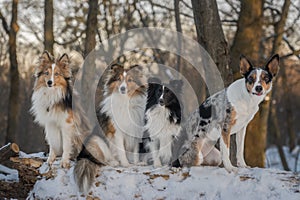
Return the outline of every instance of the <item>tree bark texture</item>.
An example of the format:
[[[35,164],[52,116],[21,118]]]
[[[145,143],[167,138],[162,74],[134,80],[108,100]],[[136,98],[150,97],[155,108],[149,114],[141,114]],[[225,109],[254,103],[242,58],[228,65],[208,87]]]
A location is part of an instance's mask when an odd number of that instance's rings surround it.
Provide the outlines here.
[[[16,136],[17,134],[17,130],[19,119],[20,108],[19,97],[19,75],[17,57],[16,38],[19,27],[17,23],[18,17],[18,0],[13,0],[12,3],[12,16],[9,33],[9,49],[10,71],[10,91],[9,95],[8,116],[8,122],[6,139],[6,143],[13,142],[17,140]]]
[[[51,53],[53,55],[54,36],[53,31],[53,16],[54,12],[53,5],[53,0],[45,0],[44,9],[45,16],[44,21],[44,49]]]
[[[241,77],[239,71],[239,58],[242,53],[249,58],[255,66],[258,64],[260,60],[261,50],[260,52],[262,33],[263,35],[263,10],[264,0],[246,0],[241,2],[241,10],[239,15],[237,31],[231,48],[231,65],[234,75],[234,79],[237,79]],[[265,157],[266,140],[267,132],[267,124],[269,112],[269,101],[266,101],[261,104],[260,109],[252,121],[248,126],[247,131],[245,142],[245,157],[247,164],[251,166],[264,167]]]

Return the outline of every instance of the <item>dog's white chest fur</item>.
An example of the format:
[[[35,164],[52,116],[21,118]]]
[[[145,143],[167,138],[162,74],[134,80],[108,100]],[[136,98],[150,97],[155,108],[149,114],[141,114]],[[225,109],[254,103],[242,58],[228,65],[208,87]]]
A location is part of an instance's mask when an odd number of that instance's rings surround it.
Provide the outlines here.
[[[245,80],[243,79],[239,79],[233,83],[228,87],[227,92],[228,101],[230,102],[234,109],[236,113],[236,118],[235,116],[236,121],[234,125],[231,130],[231,134],[235,133],[240,130],[251,121],[256,113],[259,109],[259,105],[263,100],[265,97],[265,95],[258,96],[249,94],[249,93],[246,89],[245,84]]]
[[[149,131],[150,137],[157,138],[161,138],[170,139],[167,141],[171,141],[172,136],[176,137],[179,133],[180,129],[180,126],[175,124],[176,123],[170,123],[169,118],[170,114],[170,110],[165,108],[165,107],[158,105],[156,105],[154,109],[149,109],[146,113],[147,123],[144,127]]]
[[[145,108],[146,96],[144,95],[140,95],[130,98],[126,95],[118,93],[114,93],[107,97],[102,103],[102,108],[101,112],[106,113],[109,115],[112,121],[115,128],[124,134],[133,137],[142,138],[142,132],[144,120],[144,112]]]
[[[30,110],[35,117],[35,121],[39,123],[40,125],[44,126],[51,121],[55,122],[59,126],[64,124],[68,116],[68,115],[67,111],[60,110],[58,111],[56,107],[54,106],[62,100],[64,96],[64,92],[61,89],[57,88],[48,88],[42,87],[33,93],[32,98],[32,106],[31,110]]]
[[[165,108],[165,107],[158,105],[156,105],[153,109],[149,109],[146,113],[146,116],[147,122],[145,126],[148,132],[151,139],[155,141],[158,141],[159,144],[150,144],[153,145],[159,145],[158,153],[154,155],[158,156],[157,158],[153,158],[154,162],[160,158],[163,164],[168,164],[169,161],[172,156],[172,144],[173,138],[175,138],[179,135],[181,128],[182,127],[178,124],[173,123],[169,122],[170,110]],[[154,151],[154,149],[151,150]]]

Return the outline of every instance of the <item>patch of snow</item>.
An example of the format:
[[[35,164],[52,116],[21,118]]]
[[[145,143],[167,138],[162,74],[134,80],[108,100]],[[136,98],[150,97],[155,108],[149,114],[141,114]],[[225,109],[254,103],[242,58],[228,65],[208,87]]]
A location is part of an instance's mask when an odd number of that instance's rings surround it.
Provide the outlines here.
[[[0,151],[11,144],[12,143],[9,143],[5,145],[0,148]]]
[[[268,148],[266,152],[266,161],[265,166],[269,168],[274,168],[283,170],[283,168],[281,160],[279,155],[278,150],[276,146],[271,146],[273,147]],[[289,151],[289,147],[285,146],[283,146],[283,150],[290,170],[296,172],[300,172],[300,158],[299,156],[298,160],[296,159],[298,152],[299,154],[300,146],[295,147],[291,153]],[[297,160],[297,164],[296,162]]]
[[[19,180],[18,175],[18,171],[14,169],[11,169],[7,167],[0,164],[0,180],[12,182],[18,182]]]
[[[234,199],[239,198],[252,200],[253,199],[283,199],[296,200],[300,199],[300,188],[299,183],[300,179],[299,175],[291,172],[282,171],[277,169],[263,169],[259,168],[245,169],[239,169],[237,174],[227,172],[224,168],[214,167],[195,167],[179,169],[169,168],[154,169],[152,166],[134,166],[127,168],[118,167],[116,168],[107,166],[101,168],[88,196],[93,197],[98,197],[101,199]],[[54,166],[57,175],[55,178],[47,180],[43,179],[37,181],[33,189],[30,193],[28,199],[86,199],[86,197],[78,192],[77,187],[73,178],[74,165],[68,170],[59,167],[59,161]]]
[[[21,151],[19,153],[19,157],[22,158],[36,158],[47,159],[47,157],[45,153],[43,152],[34,153],[30,154],[25,153]]]

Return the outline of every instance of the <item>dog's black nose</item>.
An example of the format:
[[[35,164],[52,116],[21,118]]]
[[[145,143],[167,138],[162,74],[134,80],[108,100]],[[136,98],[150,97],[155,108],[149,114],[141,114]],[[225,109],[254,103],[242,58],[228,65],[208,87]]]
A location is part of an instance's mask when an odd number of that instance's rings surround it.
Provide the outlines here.
[[[123,94],[126,90],[126,89],[123,85],[120,89],[120,90]]]
[[[52,86],[52,80],[48,80],[47,82],[48,86]]]
[[[163,99],[159,99],[159,103],[162,107],[164,104],[164,100]]]
[[[256,86],[255,88],[256,92],[260,93],[263,89],[262,86]]]

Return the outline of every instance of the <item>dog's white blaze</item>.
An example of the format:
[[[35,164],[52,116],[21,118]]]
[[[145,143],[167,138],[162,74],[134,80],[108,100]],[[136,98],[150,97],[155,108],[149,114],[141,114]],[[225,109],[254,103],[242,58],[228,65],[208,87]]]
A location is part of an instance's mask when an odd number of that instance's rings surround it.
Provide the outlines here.
[[[160,97],[159,96],[159,100],[163,99],[164,92],[165,88],[165,86],[162,86],[162,93]]]
[[[54,83],[54,71],[56,66],[54,62],[52,65],[51,79],[53,85]]]
[[[123,79],[124,79],[121,84],[119,88],[119,89],[121,93],[121,88],[124,87],[125,87],[125,92],[127,88],[126,79],[127,74],[124,70],[123,75]]]
[[[256,72],[256,79],[251,92],[254,93],[256,93],[255,87],[257,86],[261,86],[260,79],[262,73],[262,69],[257,69]]]

